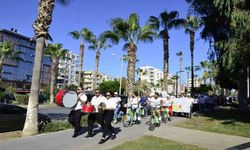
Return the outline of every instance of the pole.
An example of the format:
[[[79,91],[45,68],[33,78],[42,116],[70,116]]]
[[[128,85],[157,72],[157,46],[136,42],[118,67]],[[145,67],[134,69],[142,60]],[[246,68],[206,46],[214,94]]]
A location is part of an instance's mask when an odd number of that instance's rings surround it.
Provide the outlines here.
[[[119,91],[119,95],[121,95],[121,91],[122,83],[122,77],[123,63],[123,57],[121,57],[121,69],[120,82]]]
[[[249,85],[250,87],[249,83],[250,85],[249,81],[250,83],[249,78],[249,67],[247,67],[247,99],[248,97],[249,99],[250,95],[249,91],[250,93],[249,88],[250,88]]]

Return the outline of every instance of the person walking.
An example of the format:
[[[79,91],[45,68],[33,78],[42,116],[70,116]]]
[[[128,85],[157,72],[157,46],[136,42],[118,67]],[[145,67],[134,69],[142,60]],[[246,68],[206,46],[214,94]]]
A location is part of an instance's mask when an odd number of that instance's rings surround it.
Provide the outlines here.
[[[84,137],[87,138],[92,138],[93,136],[93,126],[96,120],[101,126],[103,130],[104,128],[103,112],[101,111],[99,112],[100,105],[102,105],[102,106],[106,103],[107,99],[103,96],[101,94],[99,89],[96,89],[95,91],[95,95],[92,99],[90,103],[90,104],[94,106],[94,112],[89,114],[88,117],[88,121],[87,119],[88,125],[88,134]]]
[[[87,100],[87,96],[83,93],[83,89],[81,87],[77,87],[76,91],[78,99],[77,98],[77,103],[74,109],[74,133],[72,137],[74,138],[78,136],[81,133],[79,133],[81,128],[82,128],[80,124],[81,120],[82,112],[81,113],[82,106]]]
[[[113,98],[116,102],[117,103],[114,114],[114,123],[116,124],[118,119],[122,117],[121,116],[123,112],[121,110],[121,98],[119,97],[117,92],[114,92],[114,97]]]
[[[111,124],[112,121],[114,116],[114,111],[117,105],[117,99],[113,97],[113,99],[110,92],[107,92],[106,95],[107,100],[105,104],[106,104],[106,109],[104,111],[104,130],[101,140],[100,139],[99,144],[103,144],[106,140],[106,136],[109,134],[111,134],[111,140],[115,139],[116,137],[114,129]]]

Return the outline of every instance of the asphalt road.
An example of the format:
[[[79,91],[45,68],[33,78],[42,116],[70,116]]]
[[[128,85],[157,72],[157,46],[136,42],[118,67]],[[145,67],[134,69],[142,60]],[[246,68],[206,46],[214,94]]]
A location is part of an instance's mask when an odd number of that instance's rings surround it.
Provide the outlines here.
[[[30,137],[22,138],[17,139],[3,142],[0,142],[0,149],[3,150],[34,150],[32,149],[39,150],[48,150],[52,149],[57,150],[72,150],[70,149],[79,150],[87,150],[91,149],[100,150],[109,149],[124,142],[136,139],[152,131],[148,131],[148,125],[145,123],[150,119],[148,118],[144,119],[140,125],[134,125],[128,128],[124,128],[121,123],[115,124],[114,126],[117,133],[117,138],[113,140],[109,140],[101,145],[97,143],[101,138],[102,134],[99,129],[94,130],[95,136],[91,139],[86,139],[83,137],[87,134],[85,126],[83,131],[81,135],[76,138],[72,138],[73,130],[69,130],[58,132],[39,135]],[[159,128],[166,128],[170,125],[175,123],[180,122],[185,120],[185,118],[181,118],[175,117],[170,124],[164,124]],[[50,112],[50,108],[49,110],[43,110],[46,112]],[[59,110],[60,112],[65,110]],[[154,129],[158,131],[158,128]]]

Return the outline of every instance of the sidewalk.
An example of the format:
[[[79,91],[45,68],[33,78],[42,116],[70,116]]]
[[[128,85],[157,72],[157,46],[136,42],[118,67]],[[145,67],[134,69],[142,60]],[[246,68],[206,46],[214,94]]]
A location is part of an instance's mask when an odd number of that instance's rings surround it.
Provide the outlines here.
[[[155,136],[182,143],[194,145],[214,150],[250,150],[250,138],[241,137],[215,133],[201,131],[176,127],[169,126],[171,127],[164,128],[160,128],[156,130],[153,132],[149,132],[146,134],[150,135]]]

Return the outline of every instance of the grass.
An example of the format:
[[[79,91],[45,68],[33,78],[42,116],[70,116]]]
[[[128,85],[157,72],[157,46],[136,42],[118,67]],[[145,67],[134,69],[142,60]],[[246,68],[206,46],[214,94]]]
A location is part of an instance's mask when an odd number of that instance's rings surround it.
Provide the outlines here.
[[[134,141],[132,141],[126,142],[111,149],[112,150],[204,150],[206,149],[202,148],[195,146],[184,144],[179,143],[156,137],[152,136],[144,136]]]
[[[220,108],[213,111],[214,112],[209,112],[203,115],[197,116],[190,119],[182,123],[177,124],[174,126],[180,127],[194,129],[205,131],[220,133],[224,134],[240,136],[245,137],[249,137],[250,139],[250,113],[248,112],[238,112],[240,111],[230,109],[226,107],[220,107]]]

